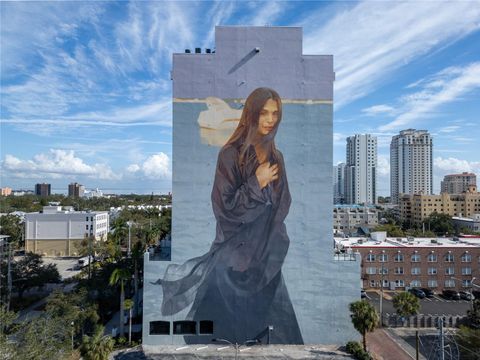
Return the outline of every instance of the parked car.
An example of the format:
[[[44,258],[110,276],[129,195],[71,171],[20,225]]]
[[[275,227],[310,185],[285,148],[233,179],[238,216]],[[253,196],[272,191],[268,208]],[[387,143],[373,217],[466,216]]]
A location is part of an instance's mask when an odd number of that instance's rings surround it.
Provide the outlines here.
[[[475,296],[469,292],[465,291],[461,291],[459,292],[461,299],[463,299],[469,301],[475,300]]]
[[[460,295],[457,291],[453,290],[443,290],[442,295],[445,299],[454,300],[459,300],[461,299]]]
[[[420,288],[420,290],[421,290],[426,294],[424,295],[428,298],[434,297],[435,294],[434,291],[428,288]]]
[[[366,298],[366,294],[365,290],[362,289],[361,292],[361,299],[362,299]]]
[[[419,298],[422,299],[426,297],[425,293],[420,289],[418,288],[412,288],[407,291]]]

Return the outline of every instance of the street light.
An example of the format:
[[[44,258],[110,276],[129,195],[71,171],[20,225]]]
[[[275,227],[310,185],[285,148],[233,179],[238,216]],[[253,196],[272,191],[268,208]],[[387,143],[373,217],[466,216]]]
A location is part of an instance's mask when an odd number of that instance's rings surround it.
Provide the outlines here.
[[[243,345],[247,346],[252,345],[254,345],[260,343],[260,341],[259,339],[247,340],[242,344],[238,344],[237,342],[233,343],[226,339],[219,338],[216,338],[212,339],[212,342],[223,342],[231,345],[234,346],[235,350],[235,360],[237,360],[239,348]]]
[[[127,221],[128,229],[128,242],[127,257],[130,257],[131,255],[131,227],[133,224],[133,222],[131,221]]]

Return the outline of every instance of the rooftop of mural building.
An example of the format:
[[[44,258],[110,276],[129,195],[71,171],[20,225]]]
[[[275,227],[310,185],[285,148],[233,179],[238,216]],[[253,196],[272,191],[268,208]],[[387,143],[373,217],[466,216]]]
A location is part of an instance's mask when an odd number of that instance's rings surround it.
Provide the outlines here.
[[[174,81],[173,94],[174,98],[205,98],[209,96],[215,96],[223,98],[246,98],[252,83],[264,83],[276,89],[283,98],[292,100],[303,99],[333,101],[333,83],[335,76],[333,69],[333,55],[303,55],[302,50],[302,27],[250,27],[238,26],[234,27],[218,26],[215,33],[215,49],[207,53],[206,49],[196,48],[194,52],[174,54],[172,77]],[[291,77],[295,77],[301,81],[293,82]]]

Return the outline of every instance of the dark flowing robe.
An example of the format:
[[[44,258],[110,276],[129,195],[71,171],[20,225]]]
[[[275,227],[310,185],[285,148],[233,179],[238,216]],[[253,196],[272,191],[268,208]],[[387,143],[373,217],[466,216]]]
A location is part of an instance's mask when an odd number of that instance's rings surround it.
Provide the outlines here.
[[[166,316],[175,314],[192,304],[186,320],[213,320],[213,336],[240,343],[254,339],[265,341],[265,335],[271,343],[299,344],[303,342],[296,318],[281,271],[282,266],[289,246],[289,240],[284,222],[289,210],[291,201],[282,153],[277,151],[278,164],[280,169],[280,175],[278,180],[261,189],[258,182],[255,172],[259,165],[253,145],[247,152],[244,167],[239,165],[239,149],[233,145],[225,145],[219,154],[211,198],[215,217],[217,222],[215,239],[209,251],[202,256],[191,259],[181,265],[169,265],[163,278],[158,281],[163,287],[162,315]],[[185,336],[186,343],[206,342],[194,336]],[[273,330],[268,335],[268,326],[273,326]]]

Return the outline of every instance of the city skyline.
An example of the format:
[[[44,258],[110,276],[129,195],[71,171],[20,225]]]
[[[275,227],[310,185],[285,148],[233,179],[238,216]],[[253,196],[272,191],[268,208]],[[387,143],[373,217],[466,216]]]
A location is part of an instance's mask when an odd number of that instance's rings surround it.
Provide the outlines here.
[[[436,2],[407,3],[355,2],[157,2],[145,3],[65,2],[43,3],[2,2],[1,135],[1,187],[33,189],[36,183],[47,182],[52,184],[52,190],[67,188],[70,182],[79,182],[89,189],[97,187],[108,192],[166,193],[171,191],[172,128],[170,71],[172,54],[197,47],[215,49],[214,30],[215,25],[302,26],[304,35],[303,54],[333,54],[335,67],[334,164],[345,161],[345,145],[347,136],[369,133],[378,138],[378,196],[389,196],[389,149],[391,137],[408,128],[428,130],[433,139],[433,192],[438,194],[444,174],[466,172],[480,173],[480,160],[474,143],[480,134],[478,123],[480,84],[480,2],[474,1],[461,3]]]

